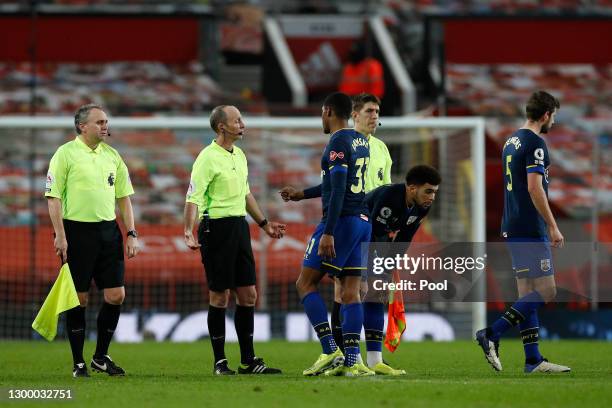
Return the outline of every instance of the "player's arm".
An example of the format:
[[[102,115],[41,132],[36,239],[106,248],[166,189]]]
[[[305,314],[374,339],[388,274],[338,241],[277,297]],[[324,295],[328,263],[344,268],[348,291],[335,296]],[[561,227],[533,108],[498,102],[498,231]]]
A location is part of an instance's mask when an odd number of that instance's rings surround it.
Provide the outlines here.
[[[135,230],[135,226],[134,217],[132,203],[129,195],[117,199],[118,204],[122,219],[127,231],[131,231]],[[129,259],[137,255],[139,251],[139,247],[137,238],[131,235],[127,237],[126,248]]]
[[[190,202],[186,202],[184,209],[184,239],[186,244],[190,249],[194,250],[200,247],[200,245],[193,236],[193,230],[195,225],[196,219],[198,212],[198,205],[194,203]]]
[[[394,237],[393,242],[397,242],[406,243],[406,251],[412,241],[424,219],[422,219],[418,222],[415,222],[410,225],[403,225]]]
[[[299,190],[291,186],[283,187],[279,192],[282,198],[285,202],[292,201],[299,201],[303,199],[308,199],[321,197],[321,183],[319,185],[301,190]]]
[[[549,238],[553,246],[558,247],[562,247],[564,243],[564,238],[559,229],[553,215],[548,202],[545,191],[542,185],[543,174],[533,171],[535,172],[528,172],[527,175],[528,191],[535,207],[544,220],[547,225],[548,229]]]
[[[330,259],[336,256],[334,245],[334,238],[333,234],[342,210],[347,180],[347,168],[341,165],[337,165],[330,171],[331,185],[331,193],[327,215],[327,220],[322,237],[320,239],[318,252],[319,256]]]
[[[189,187],[186,196],[186,201],[184,211],[184,239],[185,243],[190,249],[195,250],[201,246],[193,236],[193,231],[198,213],[199,207],[205,205],[205,195],[209,185],[212,181],[215,175],[211,165],[206,163],[204,152],[201,152],[194,163],[192,170]]]
[[[392,216],[392,214],[382,210],[384,208],[390,209],[393,206],[385,203],[385,198],[380,196],[385,194],[380,194],[378,188],[366,194],[365,201],[368,206],[372,225],[372,235],[375,241],[380,242],[385,241],[385,237],[388,236],[388,218]]]
[[[118,160],[117,171],[117,176],[115,186],[115,194],[124,225],[128,231],[135,230],[135,226],[133,210],[130,195],[134,193],[127,167],[121,158],[122,157],[117,156]],[[139,251],[138,239],[131,235],[126,238],[126,246],[128,258],[136,256]]]
[[[283,237],[287,225],[272,221],[268,222],[262,212],[254,196],[249,192],[246,196],[246,209],[249,214],[254,220],[266,233],[269,237],[278,239]]]
[[[63,263],[67,261],[67,246],[68,246],[63,223],[63,212],[61,199],[53,197],[47,197],[48,208],[54,231],[54,246],[56,254],[61,258]]]
[[[327,218],[323,234],[319,242],[318,255],[328,259],[335,258],[334,239],[334,231],[342,210],[346,189],[348,174],[348,166],[350,151],[350,146],[346,146],[341,140],[337,140],[334,146],[330,148],[330,157],[329,166],[331,190],[330,199],[327,211]]]
[[[67,242],[63,222],[63,211],[62,198],[65,191],[66,182],[68,171],[68,166],[66,162],[62,148],[60,147],[53,156],[50,162],[47,177],[45,189],[45,195],[47,199],[48,208],[54,231],[54,248],[57,255],[61,258],[62,262],[67,262]]]

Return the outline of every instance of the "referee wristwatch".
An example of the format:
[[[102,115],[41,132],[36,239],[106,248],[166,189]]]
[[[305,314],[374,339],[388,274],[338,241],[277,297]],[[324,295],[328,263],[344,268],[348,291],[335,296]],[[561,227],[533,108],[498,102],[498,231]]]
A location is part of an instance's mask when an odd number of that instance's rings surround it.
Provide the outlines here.
[[[131,236],[135,238],[138,238],[138,232],[135,230],[131,230],[127,232],[126,236],[129,237]]]
[[[265,227],[268,223],[268,221],[265,217],[261,222],[258,223],[258,226],[261,228]]]

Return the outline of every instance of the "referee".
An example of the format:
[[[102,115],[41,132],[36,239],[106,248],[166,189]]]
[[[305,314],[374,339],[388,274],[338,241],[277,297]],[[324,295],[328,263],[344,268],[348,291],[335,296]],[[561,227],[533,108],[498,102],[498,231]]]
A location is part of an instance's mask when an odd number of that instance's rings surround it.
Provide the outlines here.
[[[116,221],[115,202],[118,202],[123,221],[128,231],[126,249],[129,258],[135,257],[139,249],[131,202],[129,196],[134,193],[126,166],[117,151],[104,142],[109,135],[107,115],[99,105],[89,104],[80,107],[76,112],[74,120],[77,135],[75,139],[59,147],[51,159],[47,176],[45,194],[55,234],[54,245],[56,253],[64,262],[68,262],[79,299],[80,305],[67,312],[66,325],[74,362],[73,377],[89,377],[83,354],[86,324],[85,313],[92,277],[98,289],[104,290],[104,301],[97,318],[97,343],[91,366],[94,371],[104,372],[112,376],[121,376],[125,374],[124,370],[113,362],[107,352],[119,319],[121,305],[125,297],[124,280],[124,258],[122,234]]]
[[[247,212],[270,238],[282,238],[286,225],[266,220],[249,188],[247,161],[243,151],[233,144],[244,136],[245,126],[239,110],[235,106],[223,105],[214,108],[210,116],[210,125],[216,134],[216,139],[201,151],[193,166],[190,183],[186,198],[184,217],[184,236],[186,245],[193,250],[200,249],[209,289],[208,328],[214,355],[214,375],[232,375],[236,372],[229,368],[224,349],[225,341],[225,316],[231,290],[236,296],[235,327],[240,346],[241,364],[238,368],[239,374],[279,374],[281,370],[267,366],[262,359],[255,356],[253,344],[254,320],[254,307],[257,299],[255,264],[251,246],[249,227],[245,217]],[[197,242],[193,235],[196,214],[200,220]]]

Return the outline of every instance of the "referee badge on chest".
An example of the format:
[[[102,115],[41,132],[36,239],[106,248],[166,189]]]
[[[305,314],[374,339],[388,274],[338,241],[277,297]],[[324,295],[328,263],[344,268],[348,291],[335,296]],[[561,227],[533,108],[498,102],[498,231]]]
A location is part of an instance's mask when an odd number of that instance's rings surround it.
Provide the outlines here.
[[[115,183],[115,173],[111,171],[112,172],[109,172],[107,180],[108,185],[112,187]]]

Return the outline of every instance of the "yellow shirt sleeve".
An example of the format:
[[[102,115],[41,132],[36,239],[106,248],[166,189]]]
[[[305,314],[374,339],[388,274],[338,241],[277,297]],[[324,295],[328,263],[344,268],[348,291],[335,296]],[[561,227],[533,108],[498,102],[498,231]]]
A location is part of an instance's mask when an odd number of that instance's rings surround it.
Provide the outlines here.
[[[117,173],[115,191],[115,197],[120,198],[134,194],[133,186],[132,186],[127,166],[119,155],[117,153],[118,164],[117,169]]]
[[[207,201],[205,198],[208,188],[214,177],[213,163],[207,162],[205,152],[201,152],[194,163],[192,170],[190,182],[186,197],[186,202],[192,203],[198,205],[199,208],[207,208]]]
[[[385,155],[385,167],[383,179],[383,184],[390,184],[392,183],[391,178],[391,171],[392,163],[393,163],[388,150],[387,146],[383,143]]]
[[[55,153],[51,159],[47,175],[45,187],[45,197],[53,197],[62,199],[65,191],[66,181],[68,169],[64,149],[60,147]]]

